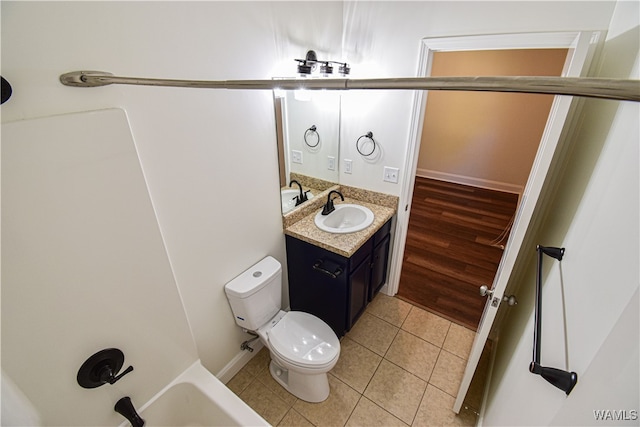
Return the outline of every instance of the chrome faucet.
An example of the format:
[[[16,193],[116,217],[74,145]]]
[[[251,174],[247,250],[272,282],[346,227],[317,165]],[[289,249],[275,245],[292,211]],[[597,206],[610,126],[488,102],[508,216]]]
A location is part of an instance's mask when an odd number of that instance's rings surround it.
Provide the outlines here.
[[[132,427],[143,427],[145,424],[145,420],[141,418],[139,414],[136,411],[129,396],[121,398],[114,406],[114,410],[122,415],[131,423]]]
[[[333,200],[331,197],[334,193],[340,196],[341,200],[344,201],[344,197],[340,192],[336,190],[332,190],[328,195],[327,199],[327,203],[324,206],[322,211],[322,215],[327,215],[334,211],[335,209],[334,205]]]
[[[296,196],[296,202],[295,206],[297,206],[304,202],[308,200],[308,198],[306,194],[307,193],[303,191],[303,188],[301,184],[297,181],[296,180],[292,180],[289,185],[291,188],[294,183],[298,185],[300,189],[300,193],[299,196]]]

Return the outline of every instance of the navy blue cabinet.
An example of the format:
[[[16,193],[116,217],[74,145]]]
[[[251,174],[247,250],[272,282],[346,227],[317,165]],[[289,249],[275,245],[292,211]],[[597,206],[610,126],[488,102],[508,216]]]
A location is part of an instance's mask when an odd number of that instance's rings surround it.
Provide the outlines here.
[[[290,305],[292,310],[308,312],[320,318],[330,325],[339,337],[343,336],[352,326],[364,311],[366,307],[386,281],[389,249],[391,219],[349,258],[342,256],[320,247],[287,235],[286,240]]]

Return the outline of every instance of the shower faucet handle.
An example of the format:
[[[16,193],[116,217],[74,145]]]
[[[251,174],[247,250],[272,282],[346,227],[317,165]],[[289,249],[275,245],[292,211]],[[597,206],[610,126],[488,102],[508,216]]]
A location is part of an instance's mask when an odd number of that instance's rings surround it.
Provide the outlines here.
[[[133,371],[133,366],[130,366],[124,370],[120,375],[114,376],[114,374],[112,371],[104,383],[108,382],[109,384],[113,384],[123,377],[125,375]]]
[[[84,388],[95,388],[107,384],[113,384],[119,380],[125,375],[134,370],[131,365],[118,375],[118,373],[122,367],[124,362],[124,354],[119,349],[113,348],[108,348],[100,351],[91,356],[83,363],[78,372],[77,379],[78,384]]]

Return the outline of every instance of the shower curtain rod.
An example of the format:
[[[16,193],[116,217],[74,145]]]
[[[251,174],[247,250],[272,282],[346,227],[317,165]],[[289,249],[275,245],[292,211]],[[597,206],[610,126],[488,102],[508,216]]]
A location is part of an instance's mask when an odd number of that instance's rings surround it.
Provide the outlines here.
[[[613,100],[640,101],[640,80],[597,78],[541,77],[526,77],[522,76],[508,77],[419,77],[401,78],[355,79],[334,78],[326,79],[232,80],[213,81],[145,78],[116,76],[108,72],[94,71],[74,71],[60,76],[61,83],[68,86],[81,87],[94,87],[115,84],[175,87],[223,89],[293,90],[304,89],[348,90],[367,89],[392,90],[441,90],[511,92],[578,96]]]

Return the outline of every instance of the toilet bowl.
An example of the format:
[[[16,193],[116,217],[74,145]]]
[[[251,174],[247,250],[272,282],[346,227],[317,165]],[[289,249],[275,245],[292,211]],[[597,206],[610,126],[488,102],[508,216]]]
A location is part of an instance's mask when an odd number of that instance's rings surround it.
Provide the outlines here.
[[[271,358],[269,369],[273,378],[293,395],[308,402],[321,402],[329,396],[327,372],[333,368],[338,360],[340,352],[340,342],[333,330],[323,321],[312,314],[296,311],[281,311],[281,267],[278,261],[271,257],[267,257],[225,285],[225,291],[230,303],[237,324],[247,330],[257,333],[264,345],[269,349]]]

